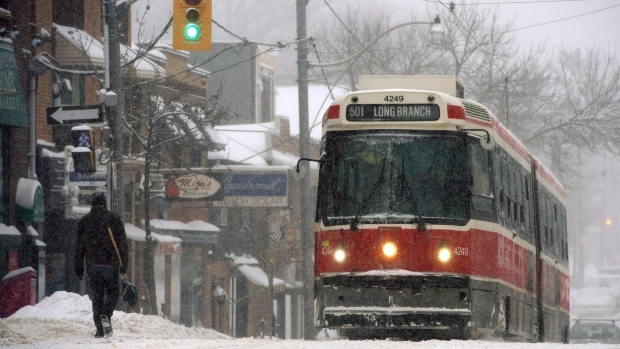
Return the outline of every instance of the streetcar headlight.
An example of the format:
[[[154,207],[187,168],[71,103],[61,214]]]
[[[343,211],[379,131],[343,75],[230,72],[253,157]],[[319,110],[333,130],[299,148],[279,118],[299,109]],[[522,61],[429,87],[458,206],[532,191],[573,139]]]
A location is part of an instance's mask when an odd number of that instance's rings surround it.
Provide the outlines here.
[[[449,261],[451,257],[451,251],[447,247],[444,247],[440,248],[438,253],[438,257],[441,262],[445,263]]]
[[[387,242],[383,245],[382,250],[382,251],[385,256],[390,258],[395,256],[397,253],[397,247],[395,243],[391,242]]]
[[[340,248],[336,250],[334,254],[334,259],[337,261],[335,262],[340,262],[344,261],[344,260],[346,256],[344,249]]]

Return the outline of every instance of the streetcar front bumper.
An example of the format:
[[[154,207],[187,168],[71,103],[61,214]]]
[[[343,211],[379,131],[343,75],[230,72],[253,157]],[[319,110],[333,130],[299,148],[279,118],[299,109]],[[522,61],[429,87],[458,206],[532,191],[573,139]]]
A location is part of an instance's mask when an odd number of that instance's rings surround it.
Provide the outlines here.
[[[467,338],[471,327],[471,308],[469,278],[465,276],[439,274],[413,273],[408,275],[383,273],[380,275],[340,274],[319,277],[315,285],[315,302],[316,326],[338,329],[346,334],[355,333],[358,338],[379,338],[390,337],[392,333],[432,333],[431,338]]]
[[[397,307],[392,308],[372,307],[328,307],[324,309],[325,324],[330,327],[367,328],[392,328],[426,330],[450,330],[456,327],[466,327],[471,315],[471,311],[467,309],[425,308]]]

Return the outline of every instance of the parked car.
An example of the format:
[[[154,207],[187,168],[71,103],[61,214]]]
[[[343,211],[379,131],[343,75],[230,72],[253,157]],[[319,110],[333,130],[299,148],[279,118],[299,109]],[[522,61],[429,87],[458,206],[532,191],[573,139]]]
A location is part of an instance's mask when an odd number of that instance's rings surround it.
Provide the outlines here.
[[[601,287],[586,287],[577,291],[577,293],[571,303],[571,312],[572,314],[581,318],[588,317],[607,317],[616,313],[616,302],[609,288]]]
[[[576,320],[575,324],[570,328],[569,343],[574,344],[602,343],[607,344],[620,344],[620,328],[617,327],[616,322],[620,320],[608,319],[603,319],[599,320],[595,319],[582,319]]]

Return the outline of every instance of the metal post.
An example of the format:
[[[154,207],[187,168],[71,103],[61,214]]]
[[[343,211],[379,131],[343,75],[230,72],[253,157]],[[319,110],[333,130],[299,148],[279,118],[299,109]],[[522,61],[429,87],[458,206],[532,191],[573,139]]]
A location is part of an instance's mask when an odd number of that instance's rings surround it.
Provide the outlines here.
[[[120,38],[118,18],[119,14],[116,7],[116,0],[109,0],[106,4],[105,16],[108,27],[109,47],[109,63],[110,85],[111,90],[118,96],[118,105],[107,109],[108,123],[110,127],[113,140],[113,149],[111,162],[115,168],[115,173],[108,173],[108,177],[116,174],[116,180],[111,182],[108,192],[113,211],[118,214],[124,219],[123,171],[123,125],[122,121],[124,101],[124,96],[122,88],[120,50]]]
[[[314,340],[314,324],[313,326],[314,309],[313,305],[314,301],[314,270],[313,266],[314,242],[312,225],[312,218],[310,180],[309,170],[307,175],[300,180],[301,194],[301,235],[303,262],[303,280],[304,286],[303,327],[304,339],[309,340]],[[297,22],[298,78],[299,119],[300,141],[300,158],[309,158],[309,137],[308,104],[308,48],[306,26],[306,12],[307,0],[297,0]],[[309,166],[307,162],[303,165]]]
[[[36,98],[37,82],[38,78],[34,72],[30,71],[29,73],[30,77],[30,82],[29,91],[30,95],[29,100],[30,105],[29,118],[29,141],[28,164],[28,178],[30,179],[37,180],[36,167]]]

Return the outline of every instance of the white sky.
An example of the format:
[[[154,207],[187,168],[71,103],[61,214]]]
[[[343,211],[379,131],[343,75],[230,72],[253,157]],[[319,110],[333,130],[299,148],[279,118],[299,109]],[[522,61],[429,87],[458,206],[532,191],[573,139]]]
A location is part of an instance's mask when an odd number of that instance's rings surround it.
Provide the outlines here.
[[[515,19],[515,33],[518,44],[526,49],[530,44],[547,41],[550,46],[564,46],[571,49],[578,48],[586,49],[594,44],[608,46],[614,51],[620,50],[620,23],[618,19],[620,15],[620,0],[466,0],[454,0],[456,7],[454,14],[458,17],[460,12],[466,11],[473,6],[481,6],[497,8],[500,19],[508,20]],[[375,0],[374,3],[384,3],[390,6],[399,6],[404,10],[402,14],[408,14],[414,8],[418,9],[423,6],[438,2],[434,0]],[[448,9],[439,13],[440,17],[444,18],[450,15]],[[449,4],[451,0],[441,0],[445,5]],[[470,5],[477,1],[478,5]],[[365,2],[370,0],[358,0]]]
[[[523,46],[529,46],[530,41],[536,42],[548,40],[551,45],[564,45],[573,48],[586,48],[595,44],[608,45],[614,50],[620,49],[620,22],[616,19],[620,18],[620,0],[478,0],[478,6],[497,7],[501,18],[508,20],[514,18],[518,42]],[[310,0],[316,8],[322,2],[327,1],[340,16],[346,14],[346,4],[360,4],[385,8],[388,13],[396,19],[400,15],[407,18],[414,9],[418,12],[435,5],[436,0]],[[151,19],[147,28],[163,24],[170,14],[172,6],[170,0],[140,0],[132,6],[133,15],[144,12],[144,6],[151,4]],[[472,6],[473,0],[456,1],[456,15]],[[212,18],[222,21],[222,15],[215,11]],[[235,33],[252,39],[252,33]],[[450,14],[446,8],[439,16],[445,17]],[[309,14],[308,27],[312,27],[313,19]],[[258,18],[257,21],[264,21],[268,26],[271,20]],[[325,4],[324,16],[330,14]],[[445,4],[449,4],[451,0],[441,0]],[[247,0],[248,4],[254,4],[254,0]],[[291,38],[295,38],[295,33],[290,33]],[[134,28],[134,37],[138,31]],[[534,26],[528,29],[519,29]]]
[[[431,349],[454,349],[458,348],[481,349],[503,348],[508,349],[566,349],[591,348],[612,349],[614,345],[568,345],[556,343],[512,343],[477,341],[439,341],[435,340],[420,342],[325,340],[317,341],[287,340],[265,340],[250,338],[234,339],[210,329],[190,328],[170,322],[162,317],[115,311],[112,320],[114,335],[109,338],[93,338],[94,328],[92,320],[91,303],[88,297],[62,291],[58,291],[34,306],[24,307],[8,318],[0,320],[0,347],[16,349],[68,349],[95,349],[110,348],[153,349],[183,348],[188,349],[211,348],[254,349],[271,349],[275,347],[281,349],[402,349],[406,348]]]

